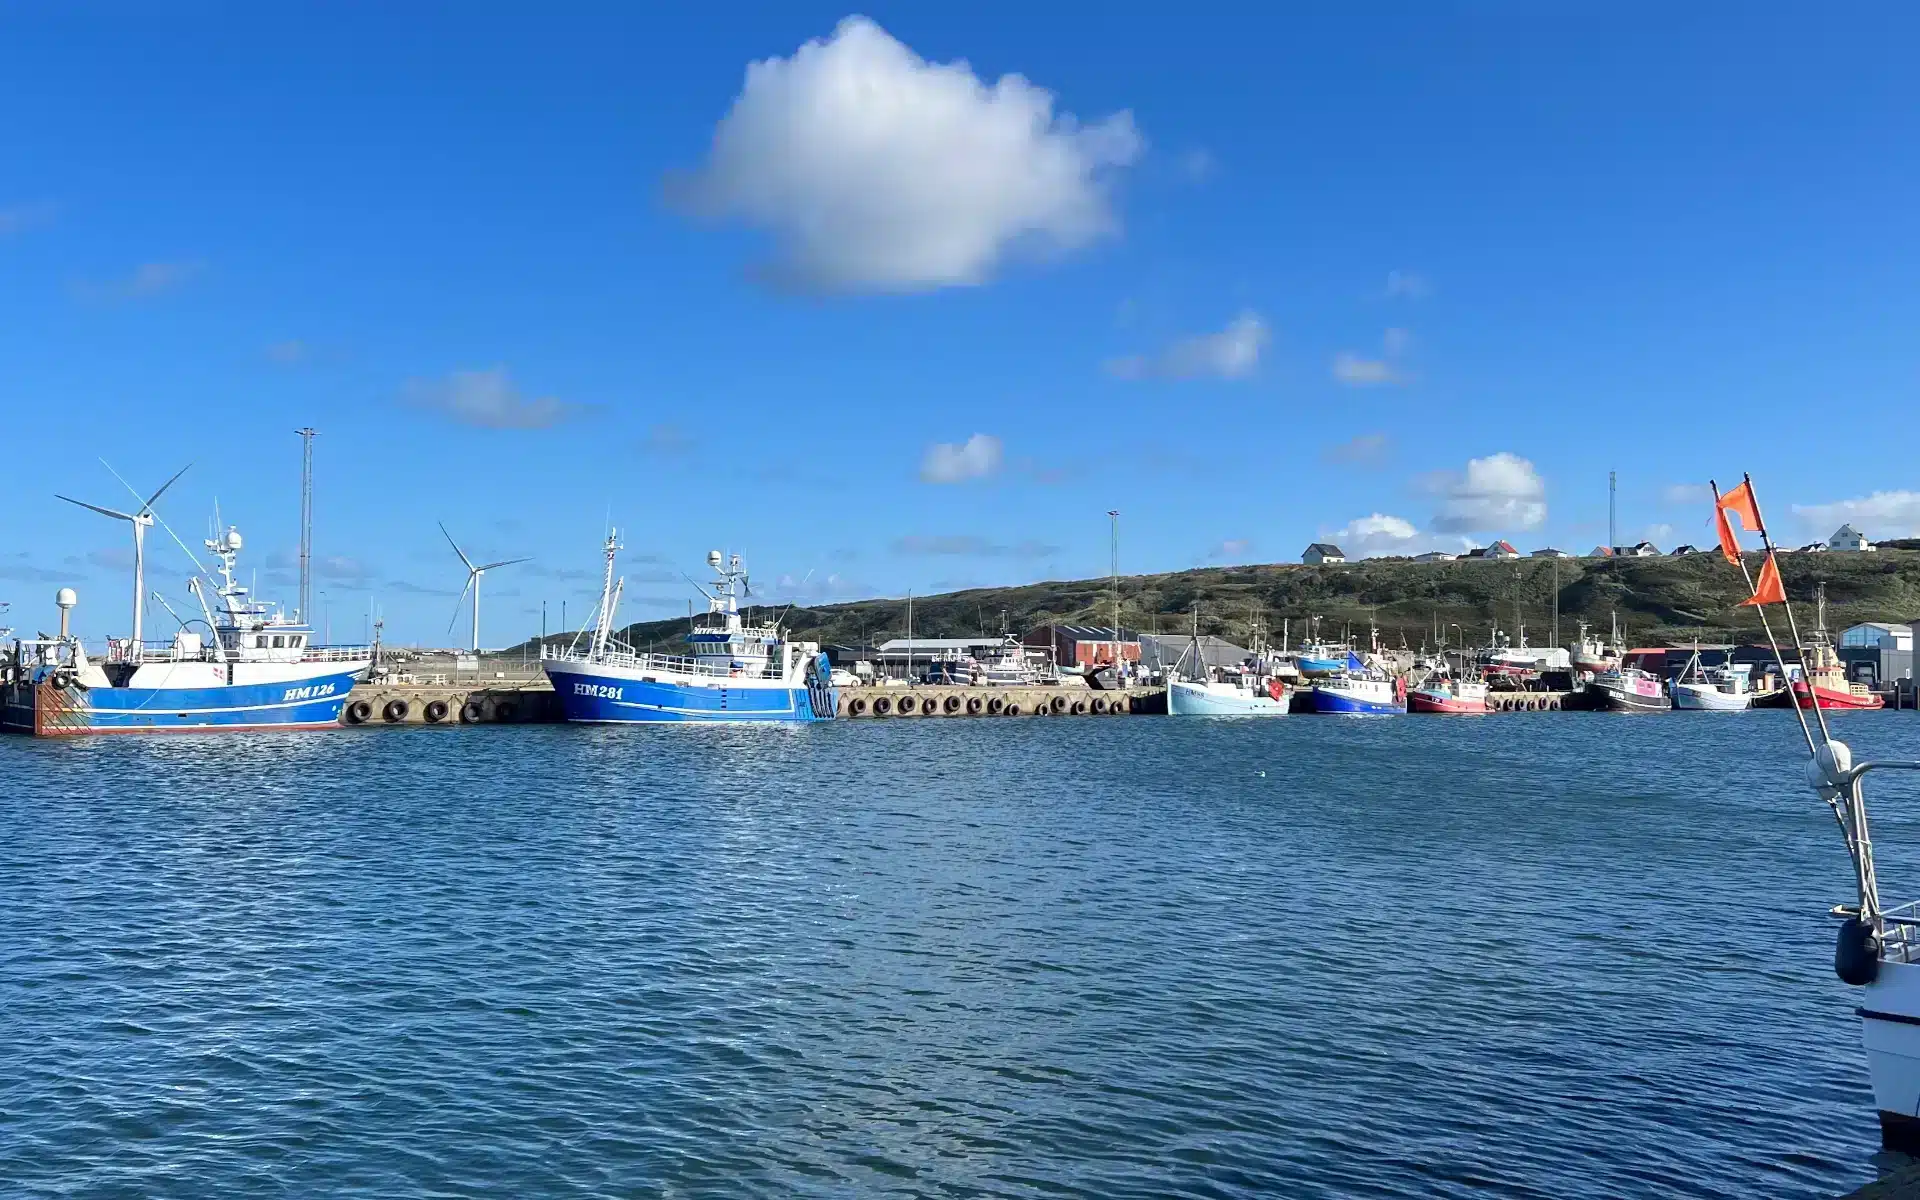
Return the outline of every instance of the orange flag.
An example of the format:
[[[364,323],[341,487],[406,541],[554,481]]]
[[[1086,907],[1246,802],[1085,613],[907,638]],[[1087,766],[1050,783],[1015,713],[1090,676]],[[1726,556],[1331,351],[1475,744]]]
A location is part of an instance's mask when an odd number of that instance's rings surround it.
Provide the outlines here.
[[[1786,599],[1783,585],[1774,556],[1770,551],[1761,570],[1752,598],[1741,602],[1741,606],[1756,606],[1774,603],[1785,603]]]
[[[1750,483],[1744,482],[1737,487],[1719,496],[1716,502],[1716,523],[1723,556],[1732,564],[1740,564],[1740,546],[1729,521],[1730,514],[1746,531],[1757,532],[1761,530],[1761,523]]]

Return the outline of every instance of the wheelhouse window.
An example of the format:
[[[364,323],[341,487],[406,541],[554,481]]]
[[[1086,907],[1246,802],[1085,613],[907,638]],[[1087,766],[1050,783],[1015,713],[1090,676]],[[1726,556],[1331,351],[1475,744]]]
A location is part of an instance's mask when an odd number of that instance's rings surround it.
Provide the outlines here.
[[[284,648],[286,638],[282,635],[274,635],[272,638],[272,648]]]
[[[264,649],[268,647],[268,638],[264,635],[257,635],[255,639],[255,647]]]

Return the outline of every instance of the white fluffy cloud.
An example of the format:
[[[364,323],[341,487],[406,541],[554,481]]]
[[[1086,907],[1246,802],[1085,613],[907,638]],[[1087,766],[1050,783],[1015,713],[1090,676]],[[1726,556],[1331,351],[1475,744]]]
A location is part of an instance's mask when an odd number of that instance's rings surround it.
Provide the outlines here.
[[[1117,230],[1106,187],[1113,170],[1137,159],[1143,143],[1126,111],[1085,126],[1054,108],[1054,96],[1015,74],[985,84],[964,61],[930,64],[865,17],[848,17],[828,40],[810,40],[791,56],[752,63],[730,112],[719,124],[705,165],[669,182],[670,195],[689,210],[714,219],[735,220],[771,232],[780,247],[771,275],[783,284],[817,290],[899,292],[984,283],[1011,249],[1071,250]]]
[[[1486,532],[1536,528],[1546,520],[1547,509],[1544,484],[1531,462],[1508,452],[1502,452],[1469,461],[1463,474],[1444,476],[1440,481],[1441,505],[1433,520],[1433,529],[1449,533]]]
[[[1110,361],[1105,365],[1108,372],[1122,378],[1133,379],[1151,377],[1184,378],[1214,377],[1229,379],[1243,378],[1253,373],[1263,350],[1270,340],[1270,331],[1258,314],[1245,310],[1219,332],[1193,336],[1178,341],[1157,356],[1132,355]]]
[[[999,437],[977,432],[962,444],[940,443],[928,447],[921,464],[920,477],[926,483],[949,484],[989,476],[999,471],[1003,461],[1003,448]]]
[[[1825,537],[1841,524],[1850,522],[1870,538],[1920,537],[1920,492],[1898,490],[1876,492],[1864,497],[1822,504],[1792,506],[1793,513],[1810,529]]]
[[[499,366],[490,369],[454,372],[441,381],[412,383],[404,394],[410,403],[439,413],[459,423],[493,429],[533,429],[551,427],[579,413],[579,406],[568,404],[554,397],[525,398],[511,379],[505,367]]]
[[[1351,558],[1390,556],[1410,556],[1436,549],[1458,554],[1473,545],[1462,537],[1436,534],[1421,530],[1409,520],[1397,516],[1377,512],[1355,519],[1336,530],[1322,531],[1321,540],[1334,542]]]

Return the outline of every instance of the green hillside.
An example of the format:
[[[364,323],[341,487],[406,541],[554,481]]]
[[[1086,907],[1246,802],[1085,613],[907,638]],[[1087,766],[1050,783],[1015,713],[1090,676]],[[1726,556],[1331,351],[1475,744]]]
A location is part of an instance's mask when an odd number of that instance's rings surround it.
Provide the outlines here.
[[[1667,644],[1694,639],[1757,640],[1763,635],[1754,609],[1735,607],[1747,594],[1739,571],[1714,552],[1677,558],[1418,562],[1384,559],[1324,567],[1284,564],[1201,569],[1120,579],[1120,612],[1125,625],[1149,631],[1185,631],[1197,603],[1202,632],[1244,639],[1251,616],[1260,615],[1277,635],[1285,618],[1297,639],[1307,617],[1321,617],[1323,633],[1334,637],[1348,624],[1363,637],[1369,618],[1378,622],[1386,645],[1421,645],[1435,624],[1460,623],[1479,642],[1494,618],[1508,631],[1523,618],[1533,645],[1549,641],[1556,586],[1563,642],[1572,639],[1581,619],[1604,631],[1614,611],[1634,644]],[[1827,583],[1829,626],[1836,630],[1863,620],[1909,621],[1920,617],[1920,550],[1887,548],[1873,554],[1791,554],[1780,556],[1783,580],[1804,624],[1811,625],[1813,585]],[[1113,610],[1109,581],[1096,579],[977,589],[914,599],[913,632],[928,637],[998,632],[1003,622],[1017,635],[1045,623],[1110,624]],[[785,610],[783,623],[794,636],[826,643],[860,645],[906,634],[906,605],[903,599],[879,599]],[[636,645],[677,641],[687,629],[685,617],[630,626],[623,636]]]

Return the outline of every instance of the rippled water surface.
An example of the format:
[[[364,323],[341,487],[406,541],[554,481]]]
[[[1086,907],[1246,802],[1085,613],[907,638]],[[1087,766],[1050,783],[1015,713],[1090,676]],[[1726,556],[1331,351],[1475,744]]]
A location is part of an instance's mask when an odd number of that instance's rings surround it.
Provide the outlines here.
[[[1830,904],[1847,899],[1848,869],[1832,818],[1800,788],[1790,713],[1613,718],[1588,714],[1216,723],[1158,718],[840,723],[810,728],[449,728],[0,744],[0,1190],[9,1195],[729,1196],[742,1195],[1826,1196],[1872,1177],[1877,1137],[1850,992],[1832,976]],[[1920,895],[1920,796],[1881,786],[1876,826],[1888,894]],[[1888,713],[1843,718],[1860,752],[1920,754],[1920,717]]]

